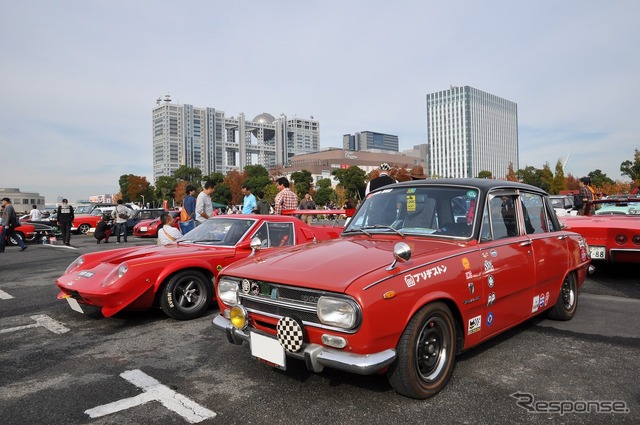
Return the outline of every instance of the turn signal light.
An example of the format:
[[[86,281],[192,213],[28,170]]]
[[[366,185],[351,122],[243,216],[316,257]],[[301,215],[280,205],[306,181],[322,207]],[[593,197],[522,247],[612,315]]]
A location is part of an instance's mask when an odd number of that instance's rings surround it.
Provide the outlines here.
[[[237,329],[242,330],[246,328],[247,324],[247,313],[245,309],[241,305],[236,305],[231,309],[230,314],[230,320],[233,326]]]

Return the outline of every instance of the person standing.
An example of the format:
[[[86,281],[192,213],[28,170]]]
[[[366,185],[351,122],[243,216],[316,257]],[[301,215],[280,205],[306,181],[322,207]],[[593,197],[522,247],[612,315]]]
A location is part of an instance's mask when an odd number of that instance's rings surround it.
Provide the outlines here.
[[[115,223],[114,228],[116,236],[116,243],[119,244],[120,243],[121,235],[123,235],[123,241],[127,244],[128,230],[127,222],[131,215],[129,208],[124,205],[122,199],[117,199],[117,205],[112,213],[112,217]]]
[[[180,225],[183,234],[185,234],[191,230],[194,229],[195,225],[194,221],[196,216],[195,212],[196,204],[196,198],[194,197],[195,191],[195,187],[192,185],[186,185],[185,191],[187,195],[183,202],[183,207],[188,215],[190,219],[186,221],[181,220]]]
[[[109,238],[112,232],[111,227],[108,222],[109,222],[110,216],[107,214],[103,214],[100,221],[97,223],[95,231],[94,236],[97,240],[97,244],[100,244],[101,240],[104,239],[105,243],[109,243]]]
[[[197,226],[213,216],[213,207],[212,203],[211,196],[215,189],[215,183],[210,180],[205,181],[204,189],[198,195],[196,202],[195,213],[196,221],[195,225]]]
[[[579,179],[579,193],[578,195],[583,204],[579,208],[578,214],[584,215],[586,210],[588,206],[589,201],[593,201],[594,197],[593,192],[589,187],[590,181],[590,177],[583,177]]]
[[[42,219],[42,215],[40,211],[38,210],[36,205],[32,205],[32,209],[30,212],[30,216],[29,220],[32,221],[39,221]]]
[[[241,187],[241,192],[244,197],[242,212],[242,214],[252,214],[256,208],[257,204],[256,197],[252,194],[250,188],[245,182]]]
[[[257,190],[256,193],[257,200],[256,202],[256,206],[253,213],[265,215],[269,215],[270,213],[270,208],[269,204],[264,198],[264,192],[261,190]]]
[[[6,198],[2,198],[2,212],[0,222],[2,228],[0,231],[0,252],[5,252],[5,239],[13,238],[17,242],[20,247],[20,251],[23,251],[28,248],[20,236],[15,232],[15,228],[20,226],[20,224],[13,206],[11,203],[10,198],[4,197]]]
[[[281,177],[276,180],[277,191],[278,189],[279,193],[275,196],[274,215],[281,215],[283,210],[295,210],[298,204],[298,200],[297,196],[294,192],[289,189],[290,184],[288,179],[285,177]]]
[[[58,206],[57,215],[57,223],[60,230],[62,234],[62,240],[65,245],[70,246],[71,228],[75,217],[74,214],[74,210],[72,206],[68,204],[68,200],[66,198],[62,200],[62,204]]]
[[[390,165],[387,163],[382,163],[379,168],[380,172],[378,176],[368,182],[365,191],[365,196],[369,194],[372,191],[381,187],[391,184],[396,183],[396,180],[389,176],[388,173],[391,169]]]
[[[304,210],[316,210],[316,204],[312,199],[310,194],[306,192],[304,199],[300,203],[297,209]],[[313,215],[309,214],[301,214],[302,221],[310,225],[312,224]]]

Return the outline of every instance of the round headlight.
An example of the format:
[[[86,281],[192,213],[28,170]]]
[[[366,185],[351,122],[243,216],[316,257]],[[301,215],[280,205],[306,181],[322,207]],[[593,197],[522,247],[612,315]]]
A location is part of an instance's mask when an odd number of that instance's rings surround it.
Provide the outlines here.
[[[317,305],[317,315],[323,324],[348,329],[352,328],[356,325],[357,319],[357,308],[354,302],[344,299],[323,296],[319,298]]]
[[[234,280],[226,279],[223,276],[218,282],[217,288],[218,298],[220,301],[227,305],[232,306],[236,305],[238,302],[238,282]]]

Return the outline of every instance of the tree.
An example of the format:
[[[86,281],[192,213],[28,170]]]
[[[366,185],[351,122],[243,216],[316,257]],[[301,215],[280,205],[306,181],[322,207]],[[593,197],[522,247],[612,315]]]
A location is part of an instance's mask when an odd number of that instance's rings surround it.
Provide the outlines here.
[[[221,173],[217,172],[215,172],[203,177],[202,178],[202,182],[211,181],[216,185],[217,185],[223,182],[225,177],[226,176]]]
[[[178,169],[174,171],[173,175],[178,179],[186,181],[192,184],[197,187],[201,187],[202,172],[199,168],[189,167],[185,165],[181,165]]]
[[[331,180],[328,178],[322,178],[317,183],[317,191],[314,200],[317,205],[326,205],[331,202],[337,202],[336,194],[332,187]]]
[[[228,202],[234,205],[238,205],[243,203],[243,196],[241,192],[241,186],[245,180],[245,173],[234,170],[230,170],[224,178],[223,182],[216,187],[216,193],[218,190],[218,186],[224,185],[230,190],[231,196]]]
[[[485,170],[483,170],[479,172],[477,177],[483,179],[492,179],[493,177],[491,171]]]
[[[565,179],[562,161],[558,160],[555,167],[555,172],[549,194],[559,194],[561,190],[565,190]]]
[[[123,192],[123,194],[128,200],[128,202],[141,202],[143,195],[146,199],[150,199],[153,195],[153,188],[144,176],[139,176],[129,175],[127,178],[127,187],[126,192]]]
[[[292,180],[295,182],[294,187],[294,191],[297,195],[299,199],[303,199],[305,194],[310,191],[311,185],[313,182],[313,178],[310,172],[306,170],[302,170],[297,172],[293,172],[291,175]]]
[[[613,180],[608,177],[601,170],[597,169],[596,170],[588,173],[588,175],[591,180],[591,186],[601,188],[606,184],[611,185],[616,184]]]
[[[128,186],[129,182],[128,178],[134,175],[130,174],[126,174],[128,175],[121,175],[119,179],[119,183],[121,198],[124,202],[130,202],[130,199],[128,193]]]
[[[249,188],[254,195],[259,190],[264,191],[265,187],[272,183],[271,179],[269,175],[269,171],[262,165],[249,165],[244,168],[245,180],[244,182]]]
[[[542,170],[538,173],[541,184],[539,187],[548,192],[550,192],[553,184],[554,175],[551,171],[549,163],[545,162]]]
[[[156,199],[165,200],[172,199],[176,197],[176,191],[178,183],[178,179],[174,177],[168,176],[160,176],[156,182]],[[182,199],[185,197],[183,195]]]
[[[515,182],[519,181],[513,166],[513,164],[514,163],[510,162],[508,168],[506,178],[507,181],[511,181]]]
[[[221,184],[216,185],[215,190],[211,197],[213,202],[221,204],[227,205],[238,204],[233,202],[233,195],[232,191],[228,185],[224,183],[219,183]]]
[[[346,196],[355,199],[362,199],[366,185],[366,173],[360,168],[356,166],[352,166],[346,169],[335,169],[330,173],[337,178],[340,186],[346,190]]]
[[[620,166],[620,170],[622,174],[627,176],[633,181],[637,184],[640,184],[640,150],[635,149],[634,157],[634,161],[632,162],[628,160],[622,162]]]

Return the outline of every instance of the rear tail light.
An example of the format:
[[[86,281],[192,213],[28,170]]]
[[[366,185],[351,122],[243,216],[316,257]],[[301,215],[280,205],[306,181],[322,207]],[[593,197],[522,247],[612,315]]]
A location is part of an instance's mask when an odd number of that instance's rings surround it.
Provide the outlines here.
[[[627,241],[627,237],[624,235],[620,234],[615,237],[615,239],[616,243],[620,245],[624,245]]]
[[[635,235],[632,240],[634,244],[639,245],[640,245],[640,235]]]

